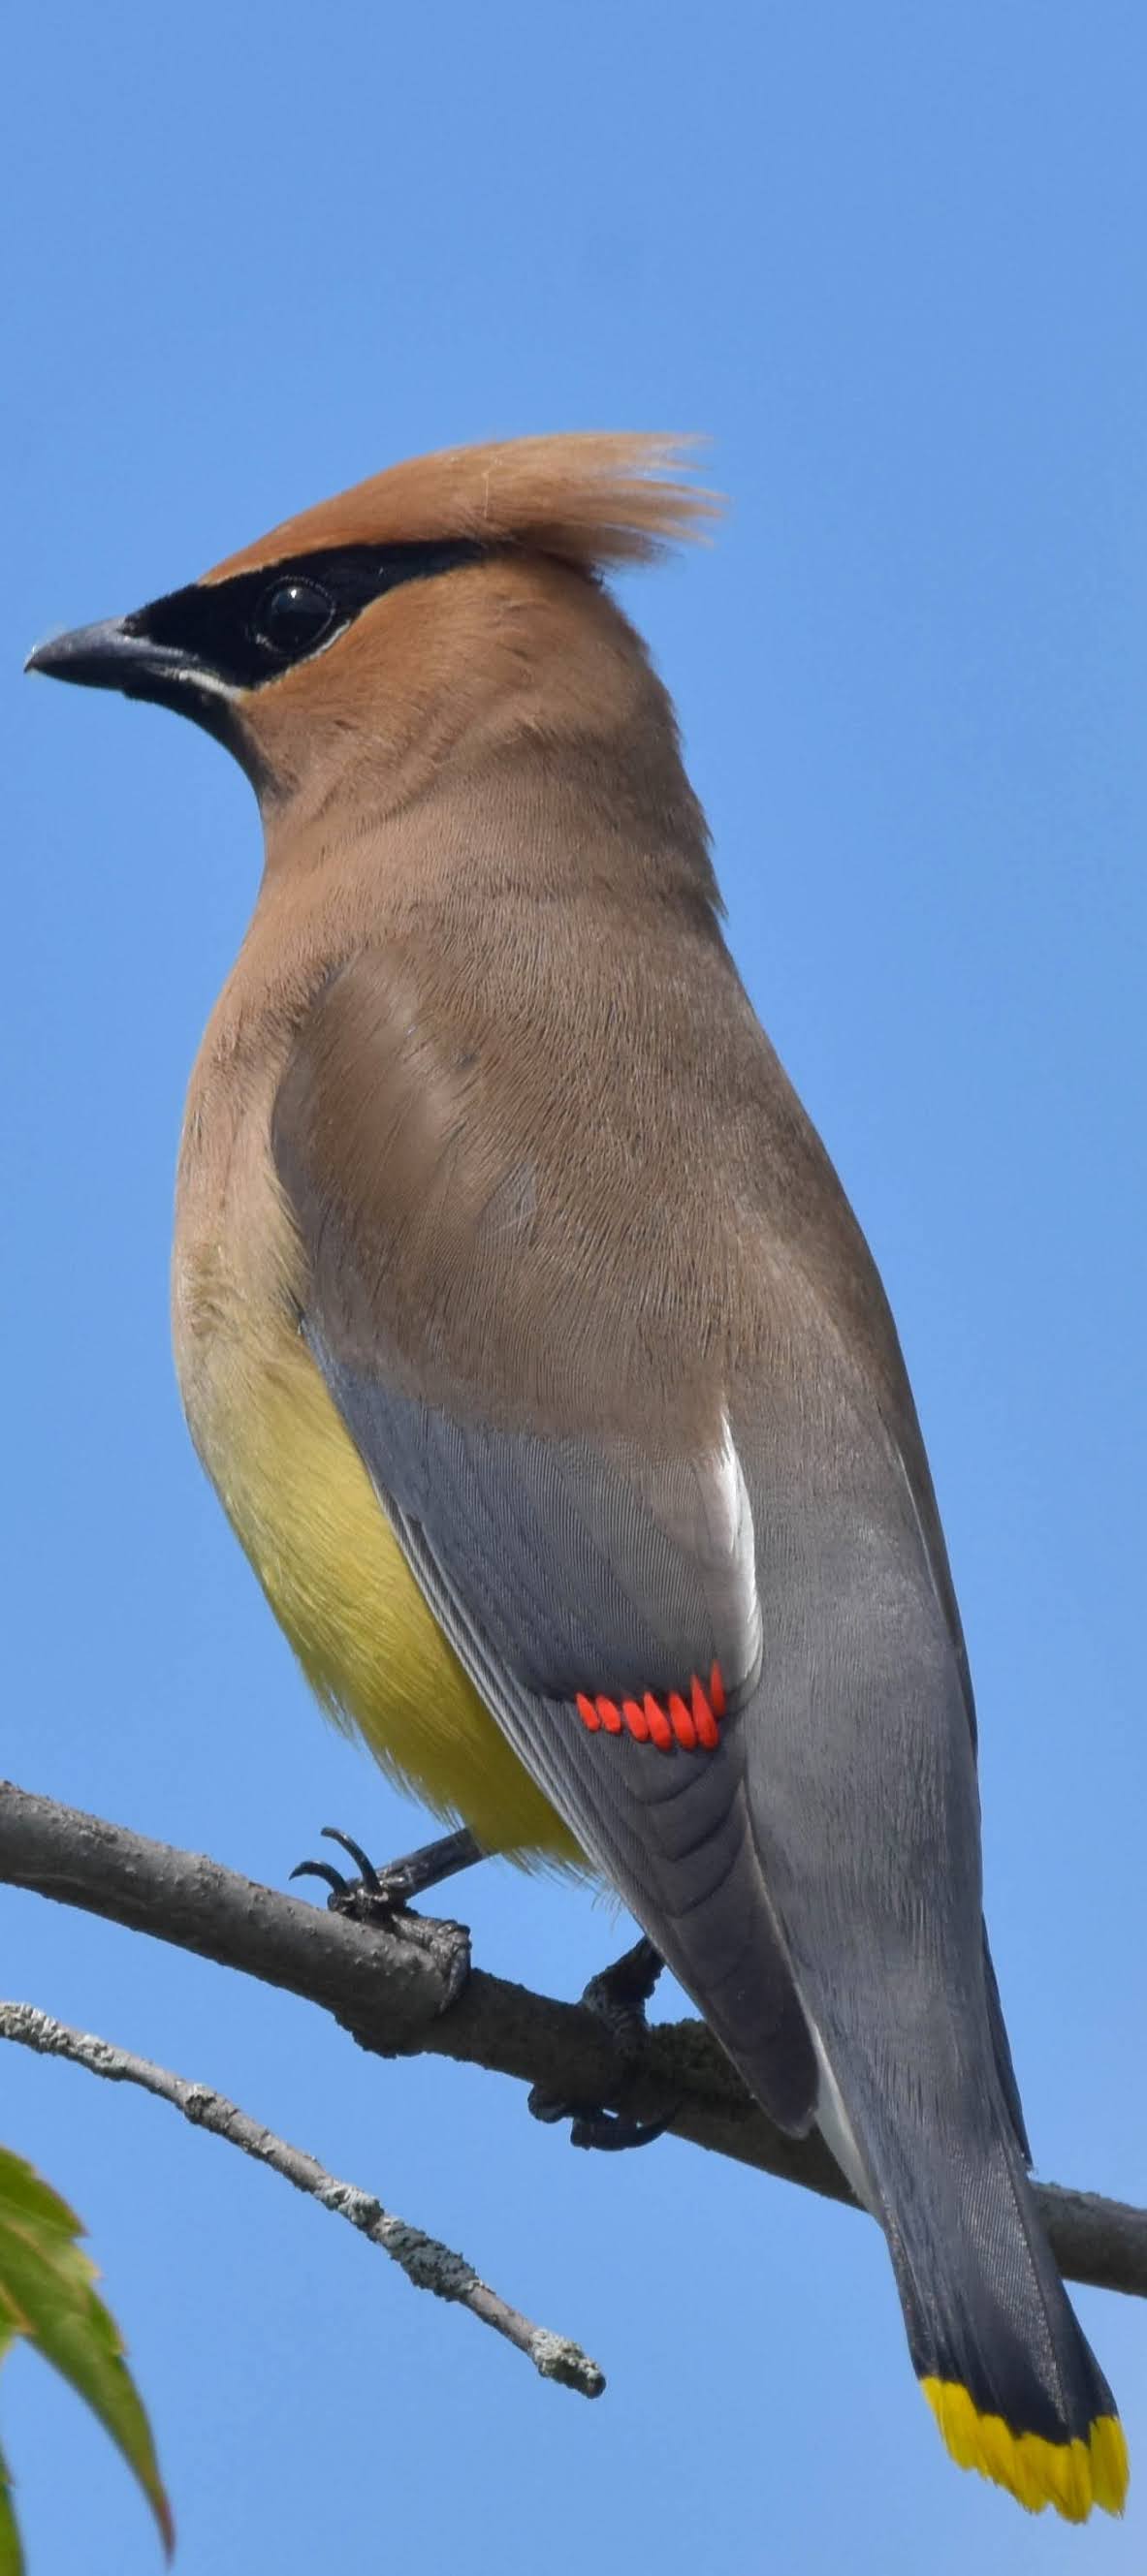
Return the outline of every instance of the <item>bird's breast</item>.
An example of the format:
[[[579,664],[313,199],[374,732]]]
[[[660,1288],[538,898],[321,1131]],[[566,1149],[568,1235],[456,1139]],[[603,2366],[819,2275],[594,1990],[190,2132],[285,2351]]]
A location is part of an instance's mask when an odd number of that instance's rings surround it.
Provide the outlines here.
[[[299,1252],[270,1162],[270,1084],[238,1099],[235,1084],[208,1065],[193,1081],[180,1165],[173,1271],[173,1339],[181,1392],[193,1442],[277,1618],[325,1709],[359,1731],[383,1766],[441,1816],[468,1822],[484,1847],[577,1860],[572,1840],[490,1716],[434,1621],[298,1326]]]

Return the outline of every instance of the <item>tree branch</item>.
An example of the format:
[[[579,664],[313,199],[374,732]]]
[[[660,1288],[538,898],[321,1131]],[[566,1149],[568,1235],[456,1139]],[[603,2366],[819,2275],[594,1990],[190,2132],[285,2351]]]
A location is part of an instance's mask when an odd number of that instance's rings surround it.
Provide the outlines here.
[[[475,1970],[455,2001],[457,1945],[411,1916],[386,1932],[360,1926],[245,1879],[201,1858],[0,1783],[0,1879],[169,1942],[284,1989],[329,2011],[363,2048],[385,2055],[431,2052],[513,2076],[557,2098],[590,2102],[618,2099],[639,2119],[657,2118],[675,2103],[673,2134],[844,2202],[852,2196],[819,2136],[789,2140],[757,2109],[715,2040],[697,2021],[656,2026],[632,2058],[593,2014]],[[1036,2192],[1057,2259],[1068,2278],[1147,2297],[1147,2212],[1094,2195],[1043,2184]]]
[[[601,2369],[571,2340],[533,2324],[480,2278],[464,2258],[418,2228],[387,2212],[374,2196],[335,2178],[310,2155],[261,2126],[224,2096],[90,2034],[79,2032],[31,2005],[0,2001],[0,2036],[42,2054],[62,2057],[110,2081],[133,2083],[173,2106],[190,2122],[228,2141],[346,2220],[393,2259],[416,2287],[461,2305],[527,2355],[541,2375],[595,2398],[606,2385]]]

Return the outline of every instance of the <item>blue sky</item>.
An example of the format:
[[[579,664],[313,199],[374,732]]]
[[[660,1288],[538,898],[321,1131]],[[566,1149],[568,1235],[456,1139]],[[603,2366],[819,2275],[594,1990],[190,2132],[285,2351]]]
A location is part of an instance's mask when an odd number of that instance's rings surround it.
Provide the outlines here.
[[[702,428],[732,512],[714,550],[625,587],[677,698],[748,985],[840,1167],[884,1270],[915,1379],[968,1630],[981,1710],[989,1916],[1040,2171],[1145,2201],[1142,1537],[1144,624],[1144,17],[1133,0],[670,6],[300,7],[70,4],[15,22],[4,236],[12,246],[4,662],[9,806],[7,1404],[5,1769],[21,1781],[279,1883],[332,1817],[384,1855],[423,1839],[423,1820],[320,1722],[185,1442],[168,1358],[166,1276],[173,1159],[186,1072],[258,881],[258,820],[246,783],[208,739],[156,712],[20,680],[20,656],[47,629],[126,609],[187,578],[284,514],[406,452],[472,437],[578,426]],[[0,1895],[5,1988],[208,2081],[468,2254],[532,2314],[583,2338],[610,2378],[596,2407],[548,2387],[464,2317],[420,2297],[351,2233],[159,2106],[8,2051],[0,2126],[82,2209],[153,2414],[190,2576],[344,2564],[687,2571],[1142,2568],[1147,2488],[1147,2312],[1131,2301],[1079,2294],[1141,2460],[1126,2524],[1038,2525],[945,2461],[911,2378],[883,2248],[868,2222],[671,2142],[633,2160],[574,2156],[505,2082],[449,2066],[368,2061],[307,2008],[62,1909]],[[134,2576],[158,2563],[146,2514],[105,2442],[33,2358],[18,2355],[0,2384],[35,2576]],[[600,1905],[491,1867],[465,1889],[482,1964],[572,1995],[616,1938]]]

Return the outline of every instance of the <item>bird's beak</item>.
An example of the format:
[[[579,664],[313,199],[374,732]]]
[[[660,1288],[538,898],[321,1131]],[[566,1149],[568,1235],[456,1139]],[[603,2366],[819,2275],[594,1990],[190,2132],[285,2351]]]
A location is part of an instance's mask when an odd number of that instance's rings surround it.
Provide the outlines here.
[[[28,672],[38,672],[89,687],[115,689],[132,698],[163,699],[171,687],[200,678],[189,657],[176,647],[157,644],[135,629],[135,621],[131,617],[100,622],[48,639],[30,654],[24,667]]]

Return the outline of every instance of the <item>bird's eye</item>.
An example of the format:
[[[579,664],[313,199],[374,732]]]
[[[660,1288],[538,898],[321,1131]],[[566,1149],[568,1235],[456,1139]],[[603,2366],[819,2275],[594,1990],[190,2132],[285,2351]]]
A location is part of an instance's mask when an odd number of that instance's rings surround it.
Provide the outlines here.
[[[294,577],[276,583],[262,596],[253,618],[254,635],[283,657],[292,658],[314,648],[329,630],[337,614],[335,600],[317,583],[305,578]]]

